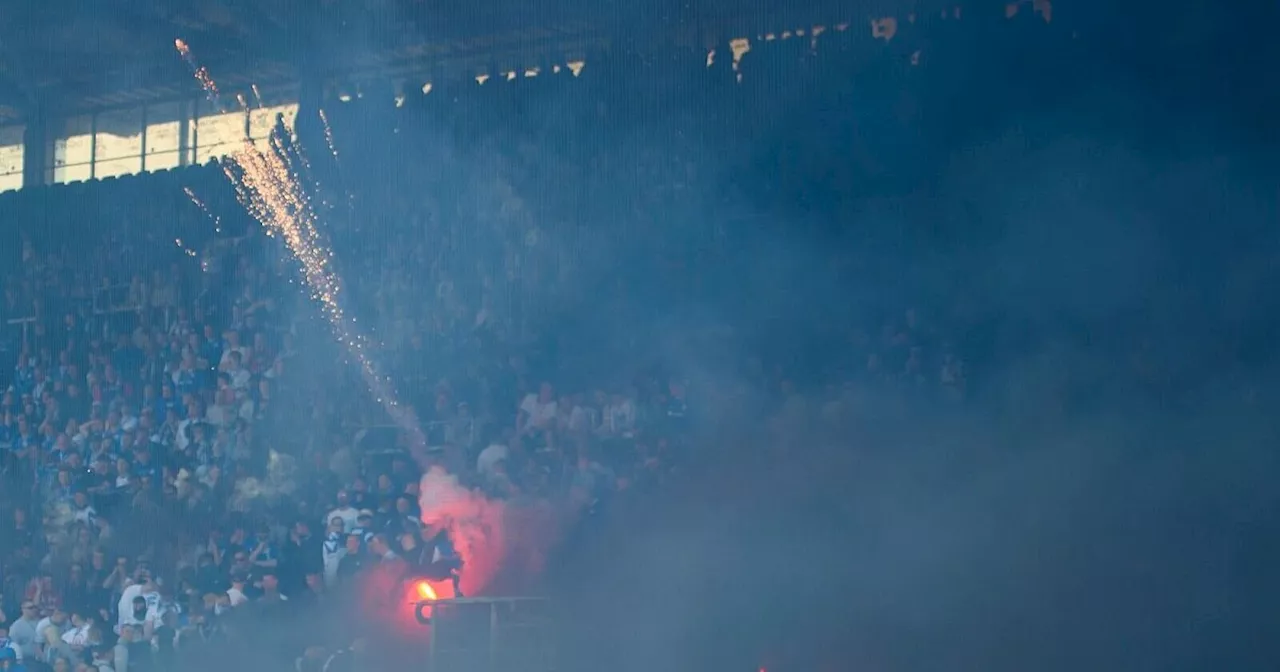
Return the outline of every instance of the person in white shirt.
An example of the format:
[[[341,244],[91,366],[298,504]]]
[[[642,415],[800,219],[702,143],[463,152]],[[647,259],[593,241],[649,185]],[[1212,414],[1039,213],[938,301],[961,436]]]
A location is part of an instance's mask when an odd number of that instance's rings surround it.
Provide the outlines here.
[[[348,554],[345,543],[346,535],[345,525],[342,518],[336,516],[330,519],[325,539],[322,545],[322,554],[325,585],[331,588],[337,585],[337,574],[342,558]]]
[[[181,613],[181,607],[174,598],[173,592],[166,583],[158,586],[159,590],[155,603],[147,600],[148,608],[146,619],[153,627],[159,627],[167,615],[172,614],[176,615]]]
[[[45,641],[46,637],[46,631],[50,627],[56,627],[60,628],[64,626],[66,622],[67,615],[60,610],[55,609],[51,614],[38,621],[35,627],[36,637],[38,641]]]
[[[117,633],[122,633],[129,628],[133,628],[136,632],[140,632],[147,636],[154,627],[154,622],[150,619],[151,614],[147,604],[147,598],[137,594],[129,603],[129,607],[120,611]]]
[[[62,640],[67,644],[77,650],[83,649],[88,643],[89,639],[90,621],[77,614],[71,614],[71,625],[62,634]]]
[[[477,459],[477,472],[482,475],[486,476],[492,473],[496,464],[507,459],[509,455],[509,449],[507,445],[503,443],[495,441],[482,450]]]
[[[601,426],[601,433],[607,437],[616,438],[630,438],[634,436],[636,421],[636,407],[632,400],[621,394],[614,394],[610,405],[604,409]]]
[[[238,390],[244,390],[248,388],[251,376],[248,370],[244,369],[242,361],[244,356],[241,352],[234,350],[230,350],[224,355],[220,372],[227,375],[231,388]]]
[[[96,524],[97,512],[89,502],[87,493],[83,491],[76,491],[73,496],[73,500],[74,504],[73,511],[74,520],[87,526],[92,527]]]
[[[520,404],[517,419],[517,433],[521,435],[529,435],[542,432],[552,428],[557,417],[558,406],[554,396],[554,391],[550,383],[545,382],[541,384],[538,394],[527,394]]]
[[[145,622],[147,613],[153,606],[159,602],[160,596],[156,585],[148,572],[141,570],[138,580],[125,588],[118,603],[118,626],[129,624],[135,624],[140,625]],[[138,599],[141,599],[142,611],[135,616],[138,606]]]
[[[231,582],[231,587],[226,591],[229,599],[230,606],[234,608],[244,604],[249,601],[244,591],[246,581],[243,576],[237,575],[232,577]]]
[[[350,505],[348,494],[345,490],[337,492],[337,506],[326,515],[324,521],[326,525],[335,517],[342,520],[344,528],[344,532],[349,533],[356,527],[359,511]]]
[[[233,330],[227,330],[223,335],[223,340],[225,348],[218,363],[218,370],[223,371],[228,370],[228,364],[232,359],[234,354],[240,360],[236,363],[242,363],[249,354],[249,349],[240,344],[239,333]]]

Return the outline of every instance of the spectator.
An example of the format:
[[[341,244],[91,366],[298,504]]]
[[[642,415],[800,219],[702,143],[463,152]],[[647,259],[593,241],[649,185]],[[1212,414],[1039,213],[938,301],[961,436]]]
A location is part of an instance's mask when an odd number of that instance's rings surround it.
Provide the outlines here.
[[[558,407],[551,384],[544,381],[536,394],[532,393],[526,395],[519,405],[519,411],[516,421],[517,433],[527,436],[533,436],[542,435],[551,430],[556,417]]]
[[[25,672],[25,668],[15,654],[13,649],[9,647],[0,647],[0,672]]]
[[[0,542],[7,597],[29,599],[8,633],[28,664],[65,659],[45,636],[61,626],[61,643],[118,672],[173,666],[185,648],[247,640],[239,615],[267,610],[288,618],[334,602],[374,570],[406,562],[454,577],[461,563],[445,532],[421,527],[417,485],[424,465],[444,466],[463,485],[520,506],[589,507],[665,486],[689,457],[688,443],[717,401],[757,424],[781,416],[784,435],[818,421],[844,429],[864,398],[905,391],[962,401],[969,389],[963,348],[936,345],[951,337],[941,316],[895,307],[880,339],[881,314],[832,317],[868,323],[839,362],[810,377],[771,362],[767,352],[739,378],[752,382],[742,393],[707,389],[650,364],[676,349],[649,345],[653,311],[719,273],[745,284],[733,254],[717,249],[723,222],[669,209],[710,185],[704,175],[724,158],[630,142],[607,122],[592,122],[577,131],[630,149],[602,156],[565,141],[531,153],[519,131],[503,130],[495,150],[465,161],[431,149],[438,165],[418,165],[434,135],[405,125],[392,150],[373,140],[342,148],[345,161],[386,171],[353,171],[346,188],[371,210],[359,226],[337,211],[325,215],[350,314],[375,335],[364,353],[389,375],[400,402],[413,408],[431,445],[423,452],[399,428],[387,429],[384,405],[362,393],[366,385],[305,294],[295,292],[296,271],[280,246],[242,212],[220,166],[195,167],[88,185],[54,187],[38,206],[15,205],[3,305],[33,326],[7,339],[15,357],[0,404],[0,456],[6,511]],[[348,635],[343,649],[317,636],[281,658],[334,672],[363,667],[368,643]],[[691,330],[674,336],[701,366],[736,348],[716,335],[706,347]],[[691,221],[687,254],[641,231],[667,219]],[[370,102],[334,110],[334,125],[369,130]],[[579,307],[608,325],[603,334],[570,326],[557,316]],[[606,233],[589,231],[585,219],[619,219]],[[623,261],[604,243],[617,232],[626,243]],[[658,277],[679,290],[647,295]],[[202,213],[182,190],[188,186],[207,203]],[[116,630],[120,641],[103,649],[101,634]],[[765,412],[766,390],[783,397]],[[767,300],[744,290],[745,305]]]
[[[274,608],[279,609],[283,608],[283,603],[287,602],[289,598],[280,591],[279,586],[278,578],[276,574],[273,570],[267,570],[262,573],[259,583],[261,593],[256,602],[261,608],[268,609]]]
[[[304,520],[297,520],[290,531],[289,539],[282,554],[281,573],[285,585],[290,592],[299,593],[303,589],[307,575],[320,574],[323,570],[324,556],[322,547],[323,541],[312,536],[309,524]]]
[[[269,528],[263,527],[256,532],[254,540],[245,546],[249,553],[248,562],[260,570],[275,569],[279,564],[279,553],[270,539],[271,532]]]
[[[43,642],[47,639],[46,633],[50,627],[55,627],[61,629],[66,623],[67,617],[66,613],[59,609],[55,609],[36,624],[36,637]]]
[[[141,660],[133,660],[135,654],[145,655],[135,641],[137,634],[134,626],[122,625],[114,649],[111,665],[114,672],[135,672],[146,669],[146,664]]]
[[[19,645],[14,642],[9,636],[9,629],[0,622],[0,656],[9,655],[14,656],[15,660],[20,660],[22,655]]]
[[[81,651],[85,648],[89,641],[92,622],[78,611],[71,614],[70,621],[70,627],[64,630],[62,634],[62,640],[75,651]]]
[[[147,616],[159,604],[160,598],[158,588],[149,571],[145,568],[139,568],[135,574],[135,580],[122,590],[118,603],[119,620],[118,625],[122,627],[127,624],[141,626],[147,622]]]
[[[238,607],[249,602],[249,597],[245,594],[247,579],[243,574],[233,574],[230,580],[230,586],[226,592],[228,599],[228,605],[231,607]]]
[[[338,583],[346,585],[352,585],[356,577],[361,575],[366,565],[367,557],[363,551],[363,537],[358,534],[348,534],[345,539],[345,547],[336,572],[336,578]]]
[[[72,662],[78,659],[74,651],[62,638],[62,632],[58,626],[54,625],[47,628],[44,632],[44,663],[52,667],[56,667],[60,660],[65,669],[69,669]]]
[[[126,608],[121,608],[118,625],[118,632],[122,633],[126,628],[145,637],[148,632],[152,629],[154,624],[150,617],[152,612],[148,607],[146,598],[139,595],[129,600]]]
[[[324,517],[326,522],[331,521],[335,518],[339,519],[343,522],[344,530],[349,534],[356,528],[359,511],[350,505],[348,492],[345,490],[339,490],[336,496],[336,506]]]
[[[38,634],[37,627],[39,623],[37,604],[31,600],[23,600],[21,607],[21,615],[7,628],[12,647],[16,648],[22,660],[36,660],[40,659],[42,641]]]

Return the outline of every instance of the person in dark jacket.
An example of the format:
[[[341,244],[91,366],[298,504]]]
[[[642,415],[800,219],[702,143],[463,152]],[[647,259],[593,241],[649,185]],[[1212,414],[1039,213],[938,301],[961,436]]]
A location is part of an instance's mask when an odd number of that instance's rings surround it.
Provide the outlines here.
[[[346,547],[347,553],[341,558],[337,571],[337,580],[340,585],[350,584],[365,567],[367,557],[362,548],[363,535],[353,533],[346,537]]]

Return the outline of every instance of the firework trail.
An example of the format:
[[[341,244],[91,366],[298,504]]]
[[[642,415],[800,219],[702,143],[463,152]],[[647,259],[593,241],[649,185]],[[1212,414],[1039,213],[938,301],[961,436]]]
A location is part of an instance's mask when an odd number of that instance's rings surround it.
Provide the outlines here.
[[[326,114],[324,110],[320,108],[319,114],[323,127],[324,134],[326,142],[331,154],[336,162],[338,159],[338,153],[333,138],[332,130]]]
[[[197,257],[197,252],[193,249],[189,247],[185,244],[181,238],[176,238],[175,243],[184,253],[191,257]]]
[[[269,234],[281,238],[299,265],[303,279],[339,341],[358,364],[367,387],[397,425],[408,434],[414,446],[426,446],[426,438],[411,408],[398,403],[391,381],[380,373],[370,355],[371,344],[342,306],[340,277],[332,267],[333,255],[318,231],[319,218],[309,196],[316,189],[302,177],[310,172],[305,155],[289,127],[284,134],[272,134],[267,148],[258,148],[246,139],[244,148],[223,163],[224,172],[232,182],[241,203]],[[502,502],[491,500],[459,483],[437,466],[423,475],[420,494],[421,520],[433,529],[448,531],[462,562],[461,589],[464,594],[478,594],[496,580],[514,554],[527,559],[520,568],[528,574],[536,573],[555,528],[555,516],[544,510],[516,513]],[[216,86],[202,68],[196,71],[204,74],[206,91],[216,92]],[[331,150],[337,158],[327,120],[321,115]],[[198,206],[204,205],[189,193]]]
[[[371,357],[372,344],[359,328],[354,317],[344,311],[341,300],[342,284],[332,265],[333,255],[318,231],[318,219],[307,188],[290,158],[296,156],[306,165],[302,149],[293,138],[292,129],[286,128],[288,134],[272,134],[268,148],[257,148],[247,139],[242,149],[223,162],[224,172],[235,188],[238,199],[248,212],[263,225],[268,234],[279,237],[299,264],[302,278],[338,340],[358,365],[367,387],[397,425],[409,434],[415,445],[424,445],[425,438],[411,408],[399,403],[390,379],[381,373]],[[196,67],[196,76],[210,95],[216,95],[217,87],[203,67]],[[185,44],[177,40],[178,50],[189,63],[195,64]]]
[[[191,69],[194,77],[199,81],[208,98],[219,110],[223,109],[218,88],[205,67],[199,65],[195,60],[187,43],[180,38],[175,40],[175,47],[183,59]]]
[[[341,302],[342,284],[332,265],[333,253],[325,244],[317,228],[318,219],[307,190],[289,158],[291,153],[300,153],[300,148],[291,140],[274,135],[268,148],[263,150],[246,141],[244,148],[224,164],[224,171],[235,187],[240,202],[267,230],[282,239],[294,258],[298,261],[303,278],[338,340],[358,364],[369,390],[397,424],[420,445],[424,437],[411,409],[398,403],[391,381],[379,371],[371,356],[372,344],[357,326],[356,318],[345,313]]]
[[[222,233],[220,216],[215,215],[199,197],[188,187],[183,187],[184,192],[192,203],[207,217],[214,223],[216,233]]]
[[[322,126],[327,146],[334,161],[334,165],[336,170],[336,178],[340,184],[346,184],[343,168],[334,139],[332,129],[326,114],[325,110],[321,108],[318,115],[322,123]],[[355,195],[350,189],[346,189],[346,195],[348,208],[353,208],[355,201]]]

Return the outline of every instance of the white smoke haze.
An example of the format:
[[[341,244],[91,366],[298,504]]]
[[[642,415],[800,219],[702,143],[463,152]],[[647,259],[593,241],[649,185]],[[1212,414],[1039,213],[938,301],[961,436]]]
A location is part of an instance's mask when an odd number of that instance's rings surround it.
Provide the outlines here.
[[[685,347],[693,320],[673,317],[657,350],[692,380],[718,466],[635,513],[612,520],[581,561],[566,565],[563,602],[585,601],[574,637],[584,670],[757,669],[759,649],[816,663],[802,668],[900,670],[1247,669],[1249,640],[1275,621],[1263,589],[1247,595],[1238,576],[1260,578],[1263,519],[1277,504],[1265,475],[1275,473],[1274,426],[1251,410],[1232,410],[1239,387],[1222,376],[1208,382],[1215,403],[1143,405],[1125,387],[1124,339],[1136,332],[1155,334],[1152,352],[1189,364],[1212,351],[1190,330],[1213,319],[1183,304],[1188,286],[1217,299],[1216,290],[1184,275],[1215,255],[1199,247],[1192,258],[1170,244],[1178,219],[1201,203],[1206,230],[1221,220],[1228,199],[1237,219],[1243,198],[1207,198],[1195,185],[1232,185],[1237,176],[1202,164],[1180,167],[1116,145],[1108,137],[1046,143],[1043,135],[1070,137],[1080,125],[1041,123],[1036,133],[995,133],[998,142],[966,141],[936,181],[905,198],[871,197],[838,225],[870,229],[890,218],[902,232],[933,219],[962,243],[932,250],[870,249],[862,252],[890,269],[853,287],[820,285],[808,292],[792,289],[792,270],[822,266],[821,241],[806,241],[784,214],[757,212],[746,199],[731,198],[727,208],[747,211],[765,243],[742,252],[741,283],[762,290],[738,317],[746,344],[711,353],[728,364],[713,367],[705,350]],[[818,404],[796,404],[793,422],[778,422],[769,436],[736,426],[757,408],[762,380],[725,373],[762,341],[787,354],[804,350],[807,332],[840,329],[825,322],[841,303],[893,303],[914,293],[926,321],[961,294],[967,318],[1011,317],[977,344],[993,361],[973,364],[973,395],[965,405],[940,410],[912,404],[894,390],[853,387],[834,420],[818,429]],[[420,502],[423,522],[449,531],[464,562],[461,587],[466,594],[504,594],[503,574],[540,561],[557,517],[548,507],[490,500],[437,468],[422,476]],[[496,199],[483,187],[462,226],[518,231],[536,208],[536,194],[510,190],[501,177]],[[565,238],[540,228],[532,239],[517,235],[495,277],[542,291],[546,276],[523,276],[542,251],[572,248]],[[466,175],[500,164],[483,145],[453,151],[440,161]],[[596,264],[612,271],[630,250],[600,233]],[[711,160],[701,170],[765,171],[757,156],[750,165]],[[1257,310],[1249,294],[1225,295],[1242,315]],[[734,313],[716,293],[706,300],[709,313]],[[657,135],[645,144],[663,153],[681,148]],[[784,323],[774,335],[750,331],[768,321]],[[624,154],[621,138],[612,137],[603,153]],[[673,214],[702,217],[679,198]],[[1088,390],[1084,411],[1067,391]],[[465,250],[441,249],[441,254],[469,260]],[[777,127],[799,124],[779,113]],[[827,100],[846,117],[861,115]],[[1261,618],[1224,618],[1231,611]]]
[[[272,450],[269,455],[265,478],[247,477],[236,482],[230,505],[234,511],[248,511],[254,500],[263,499],[273,502],[281,497],[291,496],[298,489],[297,476],[297,460],[292,456]]]

